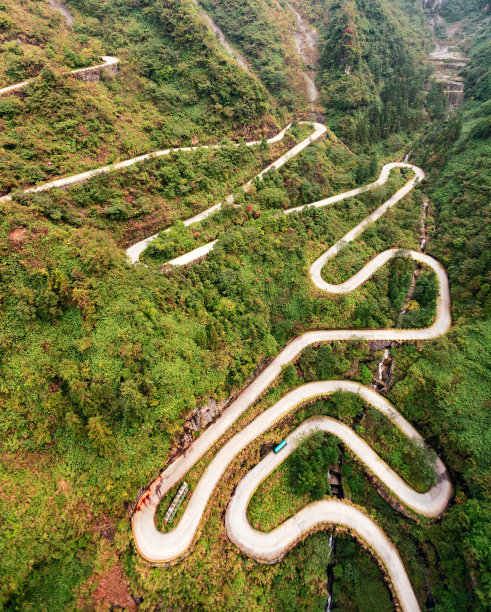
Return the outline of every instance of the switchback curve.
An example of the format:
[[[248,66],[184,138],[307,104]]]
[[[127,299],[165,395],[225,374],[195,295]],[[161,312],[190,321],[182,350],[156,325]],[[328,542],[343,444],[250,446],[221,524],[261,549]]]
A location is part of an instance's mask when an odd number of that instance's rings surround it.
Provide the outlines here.
[[[23,193],[34,193],[46,191],[56,188],[67,188],[77,184],[83,183],[98,175],[118,171],[148,160],[168,155],[173,152],[184,151],[188,152],[203,149],[217,149],[221,146],[218,144],[164,149],[91,170],[55,180],[25,189]],[[242,186],[243,190],[248,191],[254,180],[260,179],[269,171],[274,168],[278,169],[327,132],[327,128],[323,124],[307,121],[299,124],[311,125],[314,129],[313,133],[270,164],[255,177]],[[129,247],[126,251],[131,263],[137,263],[141,254],[145,249],[159,234],[155,234]],[[219,203],[208,209],[184,221],[184,225],[189,225],[201,221],[221,208],[223,203]],[[265,141],[270,144],[280,142],[291,127],[290,123],[276,135]],[[0,203],[4,203],[12,200],[15,194],[11,193],[0,197]],[[258,140],[245,143],[248,147],[260,145],[262,141]],[[230,195],[225,199],[224,203],[230,203],[234,202],[234,196]],[[16,85],[11,87],[25,86],[27,82]],[[93,70],[100,68],[99,66],[91,69]]]
[[[322,289],[335,291],[335,285],[330,285],[330,289],[320,283],[320,271],[325,263],[347,244],[361,234],[367,226],[373,223],[413,189],[415,185],[425,177],[424,171],[416,166],[408,163],[398,162],[393,162],[384,165],[377,180],[364,186],[308,204],[285,210],[283,214],[290,214],[314,207],[321,208],[372,190],[386,183],[392,170],[396,168],[407,168],[414,172],[415,176],[410,180],[390,198],[369,215],[342,238],[315,262],[311,269],[311,275],[316,285]],[[217,239],[194,250],[167,262],[169,265],[178,266],[188,265],[206,256],[214,247],[217,242]],[[133,256],[133,249],[139,248],[138,257],[151,240],[156,238],[158,234],[149,239],[129,248],[127,253],[133,263],[136,263]],[[217,207],[213,207],[202,213],[208,216],[219,209]],[[194,217],[183,224],[187,225],[202,220],[201,218]],[[257,177],[261,178],[270,169],[268,168]]]
[[[238,453],[289,413],[305,402],[340,391],[355,393],[382,413],[407,436],[423,444],[421,436],[386,400],[370,389],[352,381],[334,380],[309,383],[295,389],[259,416],[227,442],[211,461],[202,475],[177,527],[166,533],[159,532],[155,526],[154,515],[160,499],[179,479],[171,483],[165,471],[149,490],[150,495],[133,516],[133,527],[136,543],[141,554],[152,562],[168,562],[182,557],[191,545],[196,535],[202,515],[211,496],[222,475]],[[427,492],[422,494],[413,490],[354,432],[334,419],[328,420],[331,431],[350,447],[367,466],[401,501],[415,512],[428,517],[436,517],[442,514],[448,502],[452,489],[446,469],[441,460],[437,460],[434,467],[437,475],[437,484]],[[275,556],[281,555],[289,543],[278,540],[277,547],[269,553]],[[231,540],[240,532],[240,526],[235,527],[234,518],[229,518]],[[265,559],[263,549],[258,549],[253,556]],[[320,427],[324,422],[320,417],[316,425]]]
[[[430,328],[398,330],[319,330],[305,333],[290,342],[267,367],[199,438],[161,474],[140,499],[132,521],[135,543],[141,555],[151,562],[164,563],[174,562],[184,555],[195,539],[204,510],[220,478],[237,453],[301,402],[339,390],[358,393],[376,408],[383,411],[394,424],[412,438],[421,441],[420,437],[395,409],[373,391],[351,381],[324,381],[304,386],[294,390],[237,434],[218,452],[201,477],[177,527],[164,535],[155,527],[155,513],[160,500],[189,470],[281,373],[283,367],[294,360],[307,346],[323,342],[358,339],[369,340],[427,340],[447,333],[451,323],[448,279],[444,268],[430,256],[414,251],[391,249],[379,254],[350,279],[341,285],[330,285],[321,278],[320,271],[327,261],[402,198],[425,176],[422,170],[409,164],[390,164],[385,166],[378,180],[369,186],[335,197],[337,202],[386,181],[392,167],[409,167],[416,173],[412,179],[332,247],[312,265],[310,272],[313,282],[319,289],[335,293],[346,293],[357,288],[393,257],[408,256],[431,267],[436,274],[439,284],[436,318]],[[229,536],[245,553],[270,562],[277,560],[299,539],[298,525],[305,525],[300,535],[304,535],[317,523],[341,522],[352,530],[374,550],[388,571],[393,587],[404,610],[411,611],[419,609],[411,584],[398,553],[377,525],[359,509],[339,510],[347,504],[329,500],[310,505],[273,532],[281,536],[265,558],[261,548],[256,555],[251,548],[254,537],[262,541],[263,534],[243,539],[244,530],[240,518],[246,511],[249,498],[242,496],[239,506],[234,493],[231,503],[233,509],[227,512],[227,531]],[[356,438],[350,439],[357,455],[403,503],[420,515],[436,517],[443,512],[452,494],[452,487],[444,465],[438,459],[435,465],[438,483],[422,497],[405,484],[370,448],[353,443]],[[251,478],[257,486],[260,482],[258,469]],[[241,482],[237,490],[249,491]],[[325,205],[332,202],[323,201],[312,205]],[[237,527],[233,520],[237,514]],[[250,525],[247,533],[252,534]]]
[[[189,549],[196,535],[203,512],[217,483],[238,452],[302,402],[340,390],[357,393],[382,412],[407,435],[421,442],[421,437],[401,415],[382,398],[369,389],[350,381],[323,381],[302,386],[291,392],[234,436],[216,455],[202,476],[177,527],[166,535],[158,531],[154,522],[156,508],[162,497],[262,393],[280,373],[282,366],[291,362],[305,347],[314,343],[357,338],[403,340],[430,339],[446,333],[450,325],[450,303],[448,281],[445,271],[434,259],[411,250],[404,253],[432,267],[437,275],[440,287],[436,319],[432,326],[424,330],[333,330],[306,333],[292,341],[205,433],[154,482],[140,500],[132,520],[135,542],[141,554],[152,562],[168,562],[179,558]],[[340,523],[354,531],[374,549],[386,567],[397,595],[404,610],[418,610],[419,606],[398,553],[379,527],[361,511],[341,502],[330,500],[310,504],[269,534],[262,534],[251,528],[246,517],[247,506],[254,490],[261,481],[299,445],[299,435],[321,429],[337,435],[400,500],[417,513],[431,517],[439,516],[444,510],[452,493],[452,487],[445,467],[439,458],[434,465],[438,483],[423,495],[414,491],[360,438],[347,427],[329,417],[314,417],[301,425],[289,438],[288,452],[278,456],[269,455],[242,479],[228,507],[226,521],[228,535],[245,553],[264,561],[274,561],[319,523]],[[322,206],[363,192],[385,182],[392,167],[411,167],[415,172],[415,177],[316,261],[310,271],[313,282],[319,289],[336,293],[345,293],[359,286],[399,251],[392,249],[378,255],[353,277],[341,285],[331,285],[322,279],[321,270],[325,263],[405,195],[425,176],[423,171],[409,164],[390,164],[384,167],[378,180],[372,184],[310,205]],[[98,174],[123,168],[155,156],[165,155],[176,149],[167,149],[25,190],[32,192],[67,186],[87,180]],[[297,145],[258,175],[259,179],[273,167],[278,168],[327,131],[324,125],[314,123],[314,134]],[[118,58],[104,56],[102,65],[71,71],[72,74],[94,71],[118,64]],[[30,80],[0,89],[0,96],[22,90]],[[185,222],[189,224],[199,221],[220,208],[219,204]],[[275,142],[283,137],[287,128],[268,142]],[[1,197],[0,202],[10,200],[12,195]],[[304,207],[296,207],[285,214],[297,211]],[[189,147],[180,150],[194,150],[199,147]],[[252,180],[243,187],[251,187]]]

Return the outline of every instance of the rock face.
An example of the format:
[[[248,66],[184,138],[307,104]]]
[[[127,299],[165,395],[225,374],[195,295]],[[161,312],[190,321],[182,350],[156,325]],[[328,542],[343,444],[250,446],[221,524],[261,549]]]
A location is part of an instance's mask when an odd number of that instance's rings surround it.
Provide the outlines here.
[[[294,33],[294,39],[298,54],[306,66],[314,67],[317,65],[319,56],[318,45],[318,33],[313,26],[306,22],[303,18],[289,2],[288,4],[289,9],[294,13],[296,21],[296,27]],[[309,102],[313,103],[319,98],[320,94],[315,84],[315,70],[303,71],[306,88],[306,94]]]
[[[448,94],[449,102],[449,106],[452,108],[459,106],[463,101],[465,97],[464,87],[462,82],[448,82],[446,92]]]
[[[49,0],[49,4],[58,12],[63,16],[67,25],[70,26],[74,24],[74,18],[70,12],[69,8],[65,4],[59,0]]]
[[[171,458],[175,458],[178,454],[186,449],[191,444],[194,435],[204,429],[219,416],[222,412],[239,394],[241,390],[235,390],[227,399],[220,401],[211,398],[206,404],[193,410],[184,423],[183,428],[183,433],[178,437],[176,446],[171,454]],[[272,359],[265,359],[258,365],[253,374],[246,382],[246,386],[250,384],[269,363]]]
[[[86,82],[99,82],[101,78],[103,72],[114,75],[118,73],[119,69],[117,64],[109,64],[111,65],[106,65],[96,68],[90,68],[85,69],[75,72],[72,76],[77,79]]]
[[[429,10],[434,11],[440,7],[444,4],[444,0],[423,0],[423,4],[424,8]]]
[[[251,69],[248,63],[245,59],[229,42],[220,27],[200,5],[198,0],[193,0],[194,4],[198,7],[198,11],[200,16],[203,20],[210,28],[215,35],[219,44],[225,49],[228,54],[234,58],[239,66],[247,72],[251,73]]]
[[[205,405],[196,409],[186,423],[185,428],[193,432],[197,432],[204,428],[215,419],[217,415],[223,410],[225,402],[221,402],[217,403],[213,398]]]
[[[451,45],[448,42],[438,41],[434,50],[428,55],[434,67],[434,71],[433,76],[437,82],[443,83],[445,87],[445,92],[448,96],[450,108],[454,108],[460,105],[463,101],[465,96],[463,79],[459,73],[469,60],[458,51],[459,43]],[[448,38],[454,35],[457,30],[448,26],[446,30]]]

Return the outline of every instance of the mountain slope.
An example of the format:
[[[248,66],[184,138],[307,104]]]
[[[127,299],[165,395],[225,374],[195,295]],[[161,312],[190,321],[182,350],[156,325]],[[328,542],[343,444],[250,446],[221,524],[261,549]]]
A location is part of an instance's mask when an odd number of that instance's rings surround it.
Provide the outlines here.
[[[423,97],[424,81],[428,73],[423,62],[429,34],[425,29],[424,16],[418,3],[390,2],[386,0],[333,0],[327,3],[328,17],[321,39],[320,82],[327,119],[334,130],[347,142],[361,149],[377,142],[400,130],[415,131],[424,117]]]
[[[0,63],[14,81],[38,74],[43,69],[49,68],[35,82],[20,93],[0,99],[1,192],[5,193],[16,187],[41,182],[54,177],[170,146],[216,140],[229,132],[238,133],[273,124],[265,90],[256,79],[237,67],[235,61],[226,55],[207,26],[200,20],[192,3],[185,0],[170,3],[124,4],[113,1],[103,3],[78,0],[70,4],[75,16],[75,28],[68,28],[53,8],[36,9],[38,3],[28,0],[23,10],[9,10],[9,20],[19,20],[3,34],[6,52],[0,56]],[[60,75],[60,71],[77,65],[101,63],[98,54],[110,52],[121,58],[119,76],[99,83],[83,83]],[[23,28],[32,45],[17,40],[17,33]],[[31,13],[38,15],[29,26],[28,18]],[[64,36],[61,45],[58,26]],[[33,65],[31,54],[38,58]]]

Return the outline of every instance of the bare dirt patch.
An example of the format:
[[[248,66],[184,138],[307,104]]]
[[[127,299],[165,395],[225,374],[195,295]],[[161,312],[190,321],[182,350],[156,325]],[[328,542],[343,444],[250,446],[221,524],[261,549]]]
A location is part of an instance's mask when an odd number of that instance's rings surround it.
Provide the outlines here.
[[[9,239],[12,245],[13,246],[18,248],[22,247],[24,243],[28,233],[28,229],[24,227],[20,227],[13,230],[9,233]]]
[[[97,610],[102,610],[118,608],[123,610],[136,611],[138,606],[132,597],[125,577],[119,563],[115,563],[107,572],[99,576],[99,581],[92,596],[92,603]]]

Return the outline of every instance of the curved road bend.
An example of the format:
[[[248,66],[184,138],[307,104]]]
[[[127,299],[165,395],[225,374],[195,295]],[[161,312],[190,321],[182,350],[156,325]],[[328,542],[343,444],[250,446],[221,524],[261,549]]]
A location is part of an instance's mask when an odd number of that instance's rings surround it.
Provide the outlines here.
[[[327,128],[322,124],[316,122],[300,121],[300,124],[310,125],[315,129],[312,134],[269,165],[257,175],[236,190],[241,189],[248,193],[254,180],[262,180],[265,174],[272,169],[279,169],[288,161],[294,157],[327,132]],[[216,212],[220,210],[225,203],[230,204],[234,203],[234,195],[230,194],[225,200],[194,216],[184,221],[183,225],[188,226],[201,221]],[[140,256],[150,243],[158,237],[159,232],[129,247],[126,251],[128,257],[131,263],[136,264],[139,260]],[[209,252],[216,241],[195,250],[191,259],[187,261],[188,254],[183,256],[182,263],[177,265],[183,265],[202,257]],[[275,143],[280,141],[284,138],[286,131],[291,128],[291,123],[277,135],[267,140],[268,143]],[[245,144],[248,146],[260,145],[261,141],[253,141]],[[194,148],[174,149],[177,150],[194,150],[200,147],[192,147]],[[212,147],[201,147],[202,148],[218,148],[219,144]],[[166,228],[165,232],[169,232],[171,228]]]
[[[133,527],[136,544],[144,557],[155,562],[165,562],[177,558],[187,550],[194,536],[194,530],[189,539],[182,539],[181,522],[175,530],[165,534],[158,532],[155,526],[154,515],[160,499],[173,487],[263,393],[281,373],[283,367],[291,362],[307,347],[315,343],[356,339],[373,340],[398,340],[431,339],[446,333],[450,325],[449,296],[448,281],[445,272],[437,262],[430,257],[417,252],[408,252],[414,256],[425,257],[424,262],[436,272],[440,285],[440,291],[435,322],[430,328],[411,330],[323,330],[307,332],[291,341],[250,385],[224,411],[221,416],[196,439],[152,484],[142,498],[133,517]],[[365,387],[346,381],[323,381],[327,389],[354,391],[368,397],[370,402],[378,409],[382,407],[393,422],[395,409],[389,410],[384,399]],[[198,484],[181,521],[188,531],[190,516],[194,513],[193,522],[197,525],[202,515],[194,514],[195,505],[203,496],[203,485]],[[424,508],[418,506],[415,497],[404,496],[404,502],[417,512],[425,514]],[[284,406],[284,402],[296,401],[288,407],[291,411],[297,404],[296,389],[274,407]],[[401,424],[400,416],[395,424],[413,439],[417,435],[414,429]],[[250,431],[258,426],[258,434],[263,432],[259,423],[266,417],[262,415],[248,426]],[[382,266],[389,257],[383,253],[378,265]],[[217,474],[217,464],[213,460],[213,472]],[[395,249],[388,253],[394,256],[399,252]],[[432,508],[429,513],[441,514]],[[367,265],[363,270],[368,275]],[[399,496],[400,490],[394,492]],[[366,461],[363,455],[359,458]],[[274,423],[273,419],[268,426]]]
[[[157,530],[154,519],[155,508],[153,501],[158,502],[160,498],[149,499],[133,516],[133,528],[137,547],[144,557],[154,562],[166,562],[179,558],[189,549],[196,535],[201,518],[213,491],[227,468],[238,454],[252,442],[298,406],[310,400],[340,391],[355,393],[389,418],[405,435],[423,444],[422,438],[410,424],[383,398],[370,389],[356,382],[343,380],[332,380],[309,383],[293,390],[264,412],[227,442],[211,461],[201,477],[178,525],[171,532],[163,533]],[[300,426],[299,433],[306,430],[314,422],[316,426],[310,430],[319,429],[332,433],[342,440],[378,478],[406,505],[419,514],[429,517],[439,517],[446,507],[452,492],[452,487],[444,464],[438,458],[434,466],[437,476],[437,484],[425,493],[418,493],[410,487],[353,431],[338,421],[327,417],[315,417]],[[252,556],[267,559],[263,548],[254,549],[254,540],[243,550]],[[288,541],[278,541],[276,547],[267,554],[277,557],[288,547]],[[234,537],[240,532],[240,519],[236,524],[233,517],[229,517],[229,525]],[[286,457],[287,453],[279,456],[278,464]],[[255,481],[254,490],[259,484],[262,478]],[[160,485],[165,481],[161,477]]]
[[[325,381],[304,386],[291,392],[270,409],[258,417],[221,449],[202,476],[177,527],[166,534],[159,532],[155,525],[155,512],[160,500],[189,470],[227,430],[260,396],[279,375],[283,367],[294,360],[306,347],[315,343],[356,339],[373,340],[422,340],[435,338],[446,333],[451,323],[448,279],[444,268],[430,256],[414,251],[391,249],[379,254],[350,279],[339,285],[328,284],[319,276],[322,265],[339,251],[345,243],[353,240],[413,188],[424,176],[424,171],[409,164],[390,164],[385,166],[378,180],[367,187],[334,197],[335,202],[385,182],[392,167],[411,167],[415,173],[415,177],[339,241],[312,265],[310,274],[314,284],[323,290],[335,293],[345,293],[356,289],[392,258],[399,256],[409,256],[431,267],[437,276],[439,284],[436,318],[430,328],[398,330],[319,330],[305,333],[290,342],[268,366],[188,449],[172,463],[150,487],[140,500],[133,518],[133,529],[136,545],[142,556],[153,562],[167,562],[176,560],[186,552],[195,537],[204,509],[219,479],[236,454],[286,413],[306,399],[340,390],[358,393],[384,414],[409,437],[421,441],[421,437],[403,417],[381,397],[371,390],[349,381]],[[439,459],[435,464],[438,484],[425,494],[419,494],[406,485],[369,447],[355,436],[349,442],[359,457],[401,501],[418,513],[428,516],[439,516],[445,508],[452,493],[452,487],[443,463]],[[418,610],[417,602],[405,570],[395,549],[377,526],[359,510],[344,511],[344,523],[372,546],[386,567],[404,610]],[[303,509],[296,519],[290,519],[289,525],[274,533],[284,534],[270,554],[279,558],[298,538],[298,526],[303,524],[308,531],[315,523],[336,522],[340,517],[339,502],[326,501]],[[243,551],[256,557],[264,556],[260,547],[255,551],[254,540],[241,541],[234,527],[233,512],[228,512],[227,527],[232,541],[236,541]],[[315,205],[325,205],[334,201],[330,198]],[[347,432],[338,429],[336,433],[341,436]]]
[[[114,57],[110,56],[102,56],[103,64],[97,65],[95,66],[78,69],[71,71],[66,74],[73,75],[85,72],[91,72],[117,65],[120,61],[119,58]],[[32,82],[35,79],[31,79],[0,89],[0,97],[6,95],[22,90],[25,86]]]
[[[307,420],[286,438],[287,445],[278,456],[271,452],[243,478],[235,490],[226,512],[225,521],[228,537],[241,550],[261,562],[272,563],[278,561],[316,526],[324,524],[341,525],[356,533],[357,537],[367,543],[372,550],[382,560],[398,599],[407,611],[418,611],[419,607],[406,571],[397,550],[378,525],[361,510],[345,502],[334,500],[327,500],[311,503],[302,509],[271,532],[262,533],[252,527],[247,518],[247,507],[258,486],[295,450],[305,437],[317,431],[322,431],[335,435],[358,456],[367,458],[366,465],[381,480],[385,480],[390,488],[402,485],[411,496],[413,492],[352,429],[332,418],[317,415]],[[438,458],[435,468],[438,475],[437,485],[421,497],[427,497],[420,506],[427,512],[430,506],[435,514],[444,510],[452,494],[452,489],[445,467]],[[404,433],[421,442],[420,437],[400,414],[383,400],[392,415],[381,409]],[[371,391],[379,404],[381,397]],[[363,397],[371,403],[372,398]]]
[[[308,204],[285,210],[283,214],[289,214],[313,207],[320,208],[361,194],[384,184],[389,177],[391,170],[398,168],[407,168],[414,171],[415,176],[409,181],[390,198],[369,215],[325,253],[312,267],[311,274],[316,285],[327,290],[336,290],[327,288],[327,284],[321,286],[316,280],[320,275],[320,271],[327,260],[334,256],[344,246],[356,238],[369,225],[379,218],[413,189],[415,185],[425,177],[423,170],[411,164],[399,162],[385,164],[377,180],[364,186]],[[217,239],[194,250],[167,262],[169,265],[180,266],[190,264],[207,255],[215,247]],[[127,252],[132,263],[136,263],[135,256],[139,257],[148,244],[159,235],[157,234],[130,247]],[[193,218],[184,223],[188,225],[203,219]],[[213,207],[204,212],[207,216],[218,209]],[[258,176],[263,176],[266,170]],[[335,287],[333,284],[328,287]],[[167,228],[166,232],[171,230]]]
[[[164,535],[155,528],[155,514],[159,501],[189,470],[281,373],[282,367],[295,359],[302,350],[311,344],[336,340],[402,340],[431,339],[446,333],[450,326],[450,296],[447,276],[442,266],[432,258],[419,252],[391,249],[379,254],[350,279],[341,285],[331,285],[322,279],[321,270],[325,263],[405,195],[425,176],[422,170],[409,164],[396,163],[385,165],[380,176],[373,184],[308,205],[319,207],[356,195],[385,182],[393,167],[406,167],[414,169],[415,177],[311,265],[310,274],[315,285],[322,290],[334,293],[346,293],[360,286],[391,258],[400,255],[409,256],[430,266],[436,273],[440,288],[435,322],[429,328],[420,330],[332,330],[308,332],[291,341],[268,366],[199,438],[160,475],[141,498],[132,519],[135,542],[140,553],[151,562],[165,562],[177,559],[187,551],[195,538],[202,515],[213,491],[224,472],[238,453],[286,414],[305,401],[341,390],[358,394],[387,416],[405,435],[423,444],[422,438],[396,410],[375,392],[352,381],[322,381],[305,385],[292,391],[239,432],[218,452],[201,477],[177,527]],[[405,569],[396,550],[380,528],[360,510],[338,500],[327,500],[308,505],[272,532],[261,533],[253,529],[247,521],[247,506],[255,489],[299,444],[302,436],[318,429],[334,434],[347,445],[386,486],[405,504],[419,514],[430,517],[440,516],[453,493],[447,470],[439,458],[434,463],[438,483],[423,495],[413,490],[351,429],[330,417],[315,417],[306,421],[289,436],[286,451],[279,455],[270,454],[243,478],[230,502],[226,516],[226,526],[229,537],[246,554],[267,562],[279,560],[297,541],[317,525],[325,523],[343,524],[353,531],[370,546],[383,562],[403,609],[409,612],[420,610]],[[89,179],[98,174],[124,168],[145,160],[179,150],[195,150],[202,147],[185,147],[156,152],[28,189],[24,192],[44,191],[56,187],[66,187]],[[280,167],[328,130],[322,124],[313,123],[314,133],[289,151],[254,178],[260,178],[271,169]],[[118,64],[119,58],[104,56],[102,65],[75,70],[71,74],[93,71]],[[156,235],[128,249],[129,258],[135,263],[146,246]],[[186,225],[200,221],[220,208],[221,203],[186,221]],[[0,89],[0,96],[20,90],[28,84],[30,80]],[[212,243],[194,251],[201,257],[214,247]],[[267,142],[277,142],[283,138],[289,126]],[[12,195],[1,197],[0,202],[11,200]],[[303,206],[288,210],[285,214],[301,210]],[[188,254],[177,259],[193,261]],[[252,183],[252,179],[242,187],[247,190]],[[261,141],[246,143],[250,147]],[[225,201],[233,203],[233,195]]]
[[[85,182],[98,175],[124,169],[141,162],[154,158],[168,155],[172,152],[185,151],[195,151],[201,149],[217,149],[221,145],[206,145],[199,146],[175,148],[162,150],[143,155],[120,162],[56,180],[26,189],[23,193],[33,193],[45,191],[55,188],[65,188]],[[300,124],[310,125],[315,129],[312,134],[269,165],[259,174],[242,186],[245,191],[249,190],[254,179],[260,179],[270,170],[274,168],[278,169],[327,132],[327,127],[319,123],[306,121]],[[158,237],[158,233],[133,245],[127,249],[127,255],[132,263],[137,263],[141,254],[152,240]],[[222,208],[222,202],[185,221],[183,225],[190,225],[200,221]],[[266,140],[271,144],[281,141],[291,126],[290,124],[273,137]],[[0,197],[0,203],[11,201],[14,196],[11,194]],[[258,146],[262,141],[258,140],[245,143],[249,146]],[[231,195],[226,198],[225,203],[233,203],[235,197]],[[23,83],[12,87],[25,86]],[[100,68],[95,66],[93,70]]]

